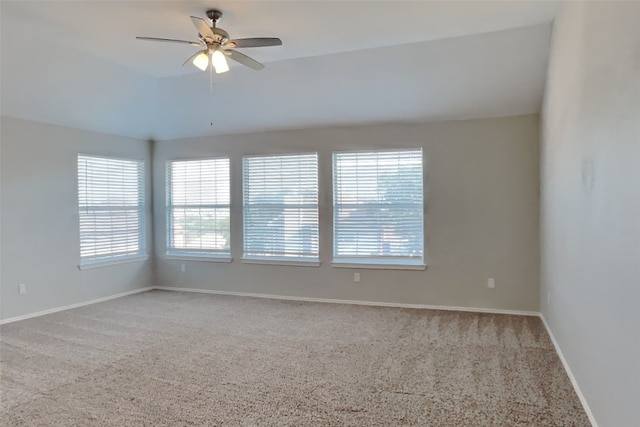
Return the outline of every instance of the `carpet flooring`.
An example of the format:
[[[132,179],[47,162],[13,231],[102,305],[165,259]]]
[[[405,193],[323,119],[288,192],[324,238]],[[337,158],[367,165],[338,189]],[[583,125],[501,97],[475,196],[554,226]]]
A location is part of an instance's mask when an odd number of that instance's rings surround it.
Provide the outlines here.
[[[540,320],[532,317],[299,302],[161,291],[153,291],[0,326],[1,424],[5,426],[515,426],[590,426],[587,418]]]

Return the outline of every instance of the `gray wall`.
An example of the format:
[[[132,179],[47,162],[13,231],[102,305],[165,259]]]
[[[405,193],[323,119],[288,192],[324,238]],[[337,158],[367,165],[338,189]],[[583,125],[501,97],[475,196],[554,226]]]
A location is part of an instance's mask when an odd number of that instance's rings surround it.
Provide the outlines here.
[[[555,23],[542,126],[541,289],[542,310],[597,421],[600,426],[630,427],[640,425],[640,77],[640,2],[569,2]]]
[[[388,124],[354,127],[283,131],[157,142],[154,149],[154,204],[157,266],[157,285],[309,297],[537,311],[539,307],[539,124],[537,115],[428,124]],[[424,271],[344,269],[331,267],[331,151],[380,147],[423,147],[425,154],[426,248],[428,269]],[[242,264],[241,156],[245,154],[303,152],[318,151],[320,167],[320,244],[322,265],[318,267],[301,267]],[[234,261],[229,264],[165,259],[165,169],[167,160],[219,156],[231,156],[232,176],[232,254]],[[496,289],[487,289],[488,277],[496,277]],[[361,282],[353,283],[354,271],[361,271]],[[183,273],[180,267],[184,263],[187,270]]]
[[[0,269],[0,318],[4,319],[116,294],[151,285],[153,260],[79,271],[78,266],[80,260],[77,199],[77,153],[83,153],[144,159],[147,172],[147,182],[150,182],[150,147],[148,142],[133,139],[78,130],[24,120],[2,117],[0,138],[1,162],[1,241],[2,253]],[[148,251],[151,251],[151,202],[147,213],[148,233]],[[18,283],[26,283],[27,291],[26,295],[18,295]],[[149,183],[147,193],[151,193]]]

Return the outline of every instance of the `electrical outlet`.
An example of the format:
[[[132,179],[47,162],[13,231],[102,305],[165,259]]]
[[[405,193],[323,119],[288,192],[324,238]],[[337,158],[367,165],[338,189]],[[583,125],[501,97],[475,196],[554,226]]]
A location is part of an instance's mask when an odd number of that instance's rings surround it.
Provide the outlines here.
[[[19,294],[21,295],[26,294],[26,284],[22,283],[20,284],[19,285]]]
[[[184,263],[182,263],[181,266],[181,272],[185,272],[186,271],[186,267]]]
[[[354,282],[360,282],[360,274],[361,273],[358,272],[354,273]]]
[[[489,278],[487,284],[488,288],[495,288],[495,278]]]

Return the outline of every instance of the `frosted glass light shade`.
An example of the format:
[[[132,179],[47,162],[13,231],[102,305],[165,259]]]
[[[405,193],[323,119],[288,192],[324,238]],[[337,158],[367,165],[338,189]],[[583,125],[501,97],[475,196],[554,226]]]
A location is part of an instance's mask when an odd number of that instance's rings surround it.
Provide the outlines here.
[[[204,72],[207,68],[209,63],[209,58],[207,54],[203,51],[193,59],[192,64]]]
[[[222,52],[218,50],[214,50],[211,55],[211,60],[212,64],[215,69],[217,74],[223,73],[229,71],[229,67],[225,56]]]

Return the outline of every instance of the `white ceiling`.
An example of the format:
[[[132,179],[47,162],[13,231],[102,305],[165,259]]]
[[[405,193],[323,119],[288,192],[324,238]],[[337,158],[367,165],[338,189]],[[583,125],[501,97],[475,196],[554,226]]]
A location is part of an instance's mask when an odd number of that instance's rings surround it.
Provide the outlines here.
[[[287,1],[206,1],[1,1],[1,24],[1,66],[2,114],[102,132],[145,138],[167,139],[269,129],[387,121],[414,121],[471,118],[533,113],[539,111],[544,83],[551,24],[558,5],[552,1]],[[261,73],[237,65],[228,73],[215,77],[216,85],[210,90],[209,75],[181,65],[197,48],[190,46],[137,41],[135,35],[196,40],[196,34],[188,15],[205,16],[205,11],[215,6],[225,13],[219,25],[235,37],[280,36],[284,46],[243,50],[268,66]]]

